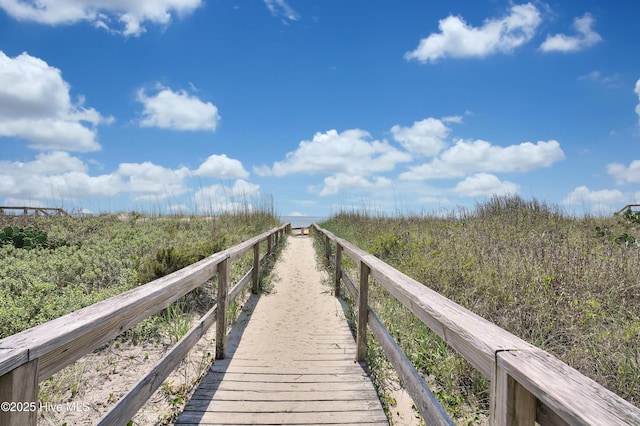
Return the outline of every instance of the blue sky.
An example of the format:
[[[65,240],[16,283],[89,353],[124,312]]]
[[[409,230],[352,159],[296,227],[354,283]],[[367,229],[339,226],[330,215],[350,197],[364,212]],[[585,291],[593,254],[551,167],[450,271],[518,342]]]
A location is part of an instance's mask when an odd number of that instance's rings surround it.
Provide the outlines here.
[[[607,214],[640,199],[640,56],[638,52],[640,3],[628,0],[511,2],[499,0],[452,1],[238,0],[0,0],[0,204],[54,207],[97,213],[113,211],[212,213],[273,200],[279,215],[325,216],[345,208],[389,213],[428,212],[469,208],[495,194],[513,193],[562,206],[569,213]]]

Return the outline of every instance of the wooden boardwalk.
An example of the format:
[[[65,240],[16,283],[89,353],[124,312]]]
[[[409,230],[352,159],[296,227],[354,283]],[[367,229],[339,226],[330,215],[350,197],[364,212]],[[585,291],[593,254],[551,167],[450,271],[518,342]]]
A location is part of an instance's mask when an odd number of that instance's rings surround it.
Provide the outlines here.
[[[209,425],[278,424],[341,424],[389,425],[372,383],[362,366],[355,362],[356,345],[339,301],[330,294],[330,287],[322,282],[323,275],[317,268],[311,240],[307,237],[291,237],[275,267],[274,293],[253,297],[245,307],[245,316],[228,338],[227,358],[216,361],[192,397],[176,423],[180,425],[204,424]]]

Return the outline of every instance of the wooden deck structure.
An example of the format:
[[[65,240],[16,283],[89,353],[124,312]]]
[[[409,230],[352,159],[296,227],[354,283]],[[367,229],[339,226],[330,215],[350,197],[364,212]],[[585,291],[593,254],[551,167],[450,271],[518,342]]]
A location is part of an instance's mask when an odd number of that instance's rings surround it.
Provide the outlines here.
[[[19,404],[23,407],[37,407],[39,383],[204,283],[217,276],[217,302],[134,387],[117,402],[98,424],[107,426],[127,424],[210,327],[216,323],[216,361],[178,420],[178,424],[387,424],[364,366],[368,330],[377,340],[428,425],[454,425],[452,420],[368,304],[369,281],[374,279],[490,381],[490,425],[640,425],[640,409],[614,394],[546,352],[524,341],[458,305],[350,243],[315,225],[310,228],[320,241],[324,240],[325,254],[334,268],[334,295],[339,296],[344,288],[356,299],[357,319],[355,344],[346,323],[334,323],[330,312],[316,311],[312,323],[301,324],[295,309],[318,309],[315,304],[303,305],[287,301],[279,306],[277,297],[261,297],[238,335],[227,335],[227,315],[229,304],[249,282],[257,294],[262,262],[291,231],[289,225],[282,225],[176,272],[114,297],[0,340],[0,401]],[[0,426],[37,425],[38,410],[0,411]],[[230,282],[230,267],[236,261],[253,253],[253,267],[235,284]],[[261,308],[282,313],[282,319],[263,327],[256,320]],[[295,275],[276,290],[283,295],[304,291]],[[315,255],[307,253],[299,258],[301,272],[315,267]],[[313,327],[313,338],[296,340],[294,331],[300,327]],[[246,349],[258,345],[262,349],[259,356],[249,354]],[[356,267],[348,271],[343,268],[346,255]],[[347,274],[358,273],[356,284]]]
[[[303,271],[313,271],[316,267],[310,240],[306,237],[292,238],[282,254],[282,261],[297,265],[296,271],[276,269],[276,293],[254,298],[246,312],[250,312],[251,321],[239,319],[240,329],[230,333],[227,342],[227,353],[225,359],[216,361],[178,419],[175,425],[298,424],[389,425],[386,416],[364,365],[356,362],[356,342],[344,316],[339,301],[327,294],[327,286]],[[302,292],[316,294],[329,302],[321,304],[302,296]],[[315,320],[308,324],[304,319],[309,317],[309,312]]]

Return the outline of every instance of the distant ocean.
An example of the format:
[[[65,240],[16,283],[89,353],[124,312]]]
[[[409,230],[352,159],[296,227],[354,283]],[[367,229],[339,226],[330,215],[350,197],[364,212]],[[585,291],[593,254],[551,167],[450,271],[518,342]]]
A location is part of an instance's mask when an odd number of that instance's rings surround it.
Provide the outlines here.
[[[326,217],[308,216],[281,216],[282,223],[291,223],[291,227],[294,228],[303,227],[307,227],[314,223],[319,223],[327,219]]]

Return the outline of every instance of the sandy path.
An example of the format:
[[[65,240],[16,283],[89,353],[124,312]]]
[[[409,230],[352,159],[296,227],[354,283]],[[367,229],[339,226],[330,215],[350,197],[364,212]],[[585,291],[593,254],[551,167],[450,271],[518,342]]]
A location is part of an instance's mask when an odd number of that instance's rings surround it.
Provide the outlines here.
[[[327,274],[318,270],[311,238],[306,237],[290,237],[276,265],[274,291],[260,297],[250,313],[251,319],[237,332],[228,337],[229,351],[226,359],[215,361],[210,373],[203,381],[177,423],[190,424],[198,423],[223,424],[232,421],[257,423],[283,424],[289,422],[304,424],[345,421],[363,424],[388,424],[372,383],[360,365],[355,362],[355,343],[339,300],[330,294],[330,287],[322,282]]]

